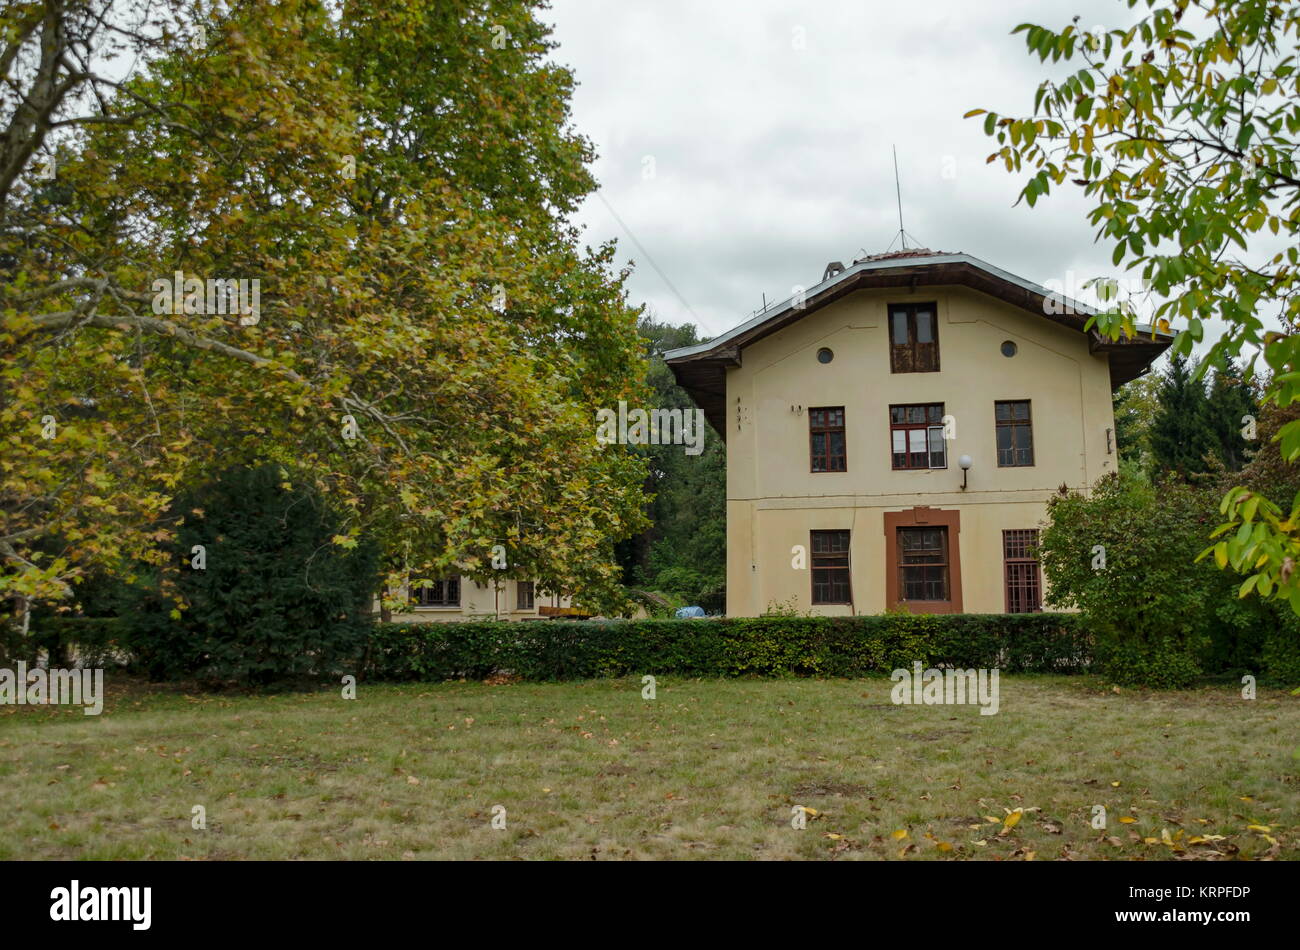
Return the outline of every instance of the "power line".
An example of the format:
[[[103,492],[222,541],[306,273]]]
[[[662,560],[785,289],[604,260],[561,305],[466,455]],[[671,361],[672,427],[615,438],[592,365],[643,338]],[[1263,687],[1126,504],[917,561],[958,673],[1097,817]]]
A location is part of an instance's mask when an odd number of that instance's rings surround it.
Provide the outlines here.
[[[691,316],[697,325],[701,324],[700,319],[650,254],[633,233],[602,193],[598,190],[596,194],[638,250],[669,289],[677,298],[683,307]]]

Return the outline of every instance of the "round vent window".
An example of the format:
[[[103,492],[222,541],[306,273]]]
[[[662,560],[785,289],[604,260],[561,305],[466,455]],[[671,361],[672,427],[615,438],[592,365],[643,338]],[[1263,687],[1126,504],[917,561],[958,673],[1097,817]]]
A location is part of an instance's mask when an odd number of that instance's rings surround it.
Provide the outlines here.
[[[834,356],[833,352],[831,349],[823,347],[817,351],[817,358],[820,363],[827,364],[833,360]]]
[[[1001,353],[1007,358],[1015,356],[1018,350],[1017,344],[1014,342],[1009,340],[1003,342],[1001,345]]]

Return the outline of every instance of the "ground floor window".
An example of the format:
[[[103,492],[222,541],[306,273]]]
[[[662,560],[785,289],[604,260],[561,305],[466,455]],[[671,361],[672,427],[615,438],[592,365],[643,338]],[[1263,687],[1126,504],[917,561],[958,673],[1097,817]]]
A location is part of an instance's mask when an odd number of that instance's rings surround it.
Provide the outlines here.
[[[530,610],[534,609],[534,583],[530,581],[520,581],[516,583],[517,595],[517,610]]]
[[[905,601],[950,601],[948,528],[939,526],[898,527],[896,550],[898,561],[900,600]]]
[[[849,548],[850,534],[848,530],[811,531],[812,571],[812,604],[847,604],[852,602],[851,594]]]
[[[412,593],[416,606],[425,607],[460,607],[460,578],[449,578],[433,581],[430,586],[413,586]]]
[[[1042,589],[1040,567],[1037,551],[1038,533],[1036,529],[1003,530],[1004,565],[1006,600],[1006,612],[1011,613],[1039,612],[1042,608]]]
[[[962,612],[963,593],[960,551],[960,511],[917,506],[903,511],[886,511],[883,515],[885,546],[884,574],[887,609],[903,608],[913,613],[941,614]]]

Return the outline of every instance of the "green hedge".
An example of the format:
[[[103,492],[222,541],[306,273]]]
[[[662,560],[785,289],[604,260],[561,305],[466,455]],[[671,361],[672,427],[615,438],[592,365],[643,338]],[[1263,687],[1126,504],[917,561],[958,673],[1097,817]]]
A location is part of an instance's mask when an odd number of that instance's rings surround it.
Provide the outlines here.
[[[851,677],[909,667],[919,659],[925,666],[950,665],[965,668],[998,668],[1005,672],[1079,673],[1089,668],[1090,644],[1077,615],[1044,613],[1015,615],[885,615],[844,618],[740,618],[687,620],[394,623],[373,625],[363,662],[366,675],[380,679],[433,681],[462,678],[479,679],[504,670],[530,680],[576,679],[649,673],[707,677],[740,675]],[[121,619],[36,616],[27,646],[61,658],[76,654],[89,661],[131,648]]]
[[[1089,665],[1090,646],[1075,614],[968,615],[886,615],[843,618],[741,618],[688,620],[402,623],[377,624],[371,636],[364,665],[366,674],[374,678],[436,681],[457,678],[481,679],[495,672],[508,672],[529,680],[575,679],[648,673],[711,677],[740,675],[850,677],[890,671],[920,661],[927,667],[944,664],[965,668],[998,668],[1005,672],[1082,673]]]
[[[1263,681],[1266,685],[1277,686],[1287,688],[1300,687],[1300,639],[1291,631],[1278,631],[1267,637],[1264,643],[1262,653]]]

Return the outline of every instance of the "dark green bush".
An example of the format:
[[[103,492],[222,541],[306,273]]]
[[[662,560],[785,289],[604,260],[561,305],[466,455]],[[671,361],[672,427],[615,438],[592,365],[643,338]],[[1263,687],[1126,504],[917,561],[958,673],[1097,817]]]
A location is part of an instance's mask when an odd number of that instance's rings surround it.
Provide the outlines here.
[[[1129,475],[1102,478],[1087,497],[1074,493],[1049,501],[1049,525],[1041,535],[1040,550],[1051,606],[1078,609],[1095,642],[1094,657],[1100,673],[1118,684],[1159,688],[1185,687],[1204,673],[1235,680],[1245,673],[1261,673],[1274,680],[1291,676],[1291,644],[1300,643],[1300,623],[1289,607],[1255,597],[1239,598],[1240,576],[1217,569],[1212,559],[1196,560],[1217,523],[1221,490],[1213,485],[1189,485],[1172,478],[1155,485]],[[1104,549],[1104,565],[1098,556],[1098,546]]]
[[[1234,680],[1246,673],[1260,673],[1266,669],[1265,652],[1270,639],[1284,633],[1293,642],[1300,645],[1300,620],[1288,605],[1251,596],[1239,598],[1236,576],[1221,571],[1220,581],[1223,587],[1212,615],[1206,618],[1209,636],[1209,646],[1202,656],[1201,665],[1207,673]]]
[[[185,608],[178,616],[162,582],[147,583],[121,613],[130,647],[140,667],[158,680],[186,677],[257,684],[295,676],[331,674],[355,665],[370,629],[372,598],[378,584],[375,546],[363,542],[350,550],[331,541],[343,531],[343,519],[312,486],[297,483],[279,466],[266,465],[251,469],[236,468],[178,498],[171,511],[184,519],[171,546],[181,570],[172,577]],[[206,548],[206,569],[191,569],[192,550],[197,544]]]
[[[1054,496],[1049,503],[1049,524],[1040,539],[1040,554],[1048,587],[1047,602],[1055,607],[1078,608],[1095,640],[1094,657],[1101,673],[1115,683],[1168,689],[1186,686],[1203,672],[1202,662],[1211,648],[1211,632],[1230,582],[1211,563],[1195,561],[1212,526],[1210,492],[1171,480],[1156,487],[1137,478],[1106,476],[1087,495]]]
[[[1280,629],[1266,639],[1262,651],[1263,674],[1268,685],[1290,688],[1300,687],[1300,636],[1293,627]]]
[[[11,617],[0,617],[0,667],[11,668],[19,661],[30,663],[35,660],[37,647],[31,638],[24,636]]]
[[[30,643],[33,652],[43,650],[47,652],[51,666],[67,667],[75,660],[88,667],[98,667],[122,662],[129,659],[129,645],[127,641],[127,626],[119,618],[101,618],[52,615],[37,610],[31,618]]]
[[[560,680],[650,673],[708,677],[741,675],[851,677],[909,667],[916,660],[928,667],[941,664],[967,668],[999,668],[1008,672],[1081,672],[1088,666],[1089,644],[1075,615],[1067,614],[919,616],[889,615],[844,618],[800,617],[564,622],[474,622],[377,624],[370,638],[366,673],[375,678],[437,681],[462,677],[476,679],[504,670],[528,680]]]

